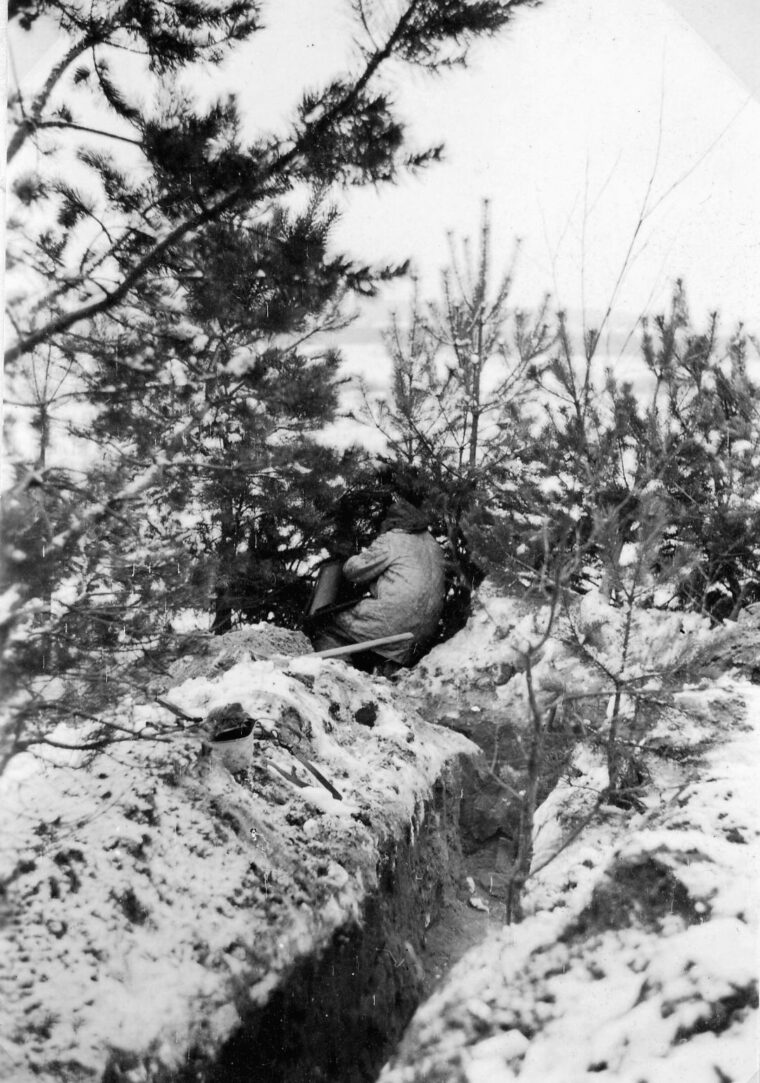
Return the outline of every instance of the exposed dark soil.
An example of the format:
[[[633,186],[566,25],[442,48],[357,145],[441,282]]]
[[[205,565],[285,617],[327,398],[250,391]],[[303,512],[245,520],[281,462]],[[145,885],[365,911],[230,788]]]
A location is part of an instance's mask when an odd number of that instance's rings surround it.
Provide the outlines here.
[[[281,979],[266,1004],[252,1003],[248,995],[249,982],[242,976],[235,1004],[241,1024],[219,1051],[212,1055],[209,1045],[192,1050],[180,1071],[150,1067],[152,1083],[372,1083],[396,1046],[416,1009],[467,950],[498,928],[503,917],[502,886],[505,843],[490,807],[472,818],[472,784],[476,779],[469,756],[447,766],[427,803],[420,823],[408,826],[404,838],[389,837],[381,847],[375,891],[367,898],[358,921],[340,927],[320,952],[303,957]],[[131,1061],[127,1053],[114,1051],[101,1083],[129,1083],[143,1066]],[[294,858],[291,891],[311,869]],[[475,895],[490,907],[490,913],[474,908],[469,901]]]
[[[425,974],[423,990],[423,1000],[429,996],[458,961],[468,950],[481,942],[492,932],[497,932],[503,921],[503,907],[492,899],[490,913],[473,908],[466,898],[456,898],[446,905],[438,921],[431,925],[426,934],[424,950],[421,959]]]
[[[467,891],[460,846],[459,821],[463,776],[459,766],[449,769],[437,785],[418,832],[409,831],[405,840],[387,842],[378,867],[378,888],[365,905],[359,923],[338,930],[321,956],[308,956],[295,967],[262,1009],[249,1004],[243,988],[237,1008],[243,1022],[212,1065],[201,1056],[191,1058],[171,1083],[332,1083],[367,1083],[376,1078],[418,1005],[455,960],[488,929],[489,916],[472,909],[462,897]],[[126,1083],[127,1076],[113,1064],[108,1083]]]

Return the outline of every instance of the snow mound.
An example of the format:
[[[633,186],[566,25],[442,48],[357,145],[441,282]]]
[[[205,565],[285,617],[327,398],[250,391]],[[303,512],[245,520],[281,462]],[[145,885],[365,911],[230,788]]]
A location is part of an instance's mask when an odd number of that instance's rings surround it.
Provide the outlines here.
[[[195,636],[192,645],[192,654],[174,663],[171,671],[174,685],[191,677],[214,675],[218,676],[240,660],[263,659],[284,655],[299,655],[311,652],[311,644],[303,633],[264,622],[260,622],[219,636],[209,633]]]
[[[406,694],[428,704],[432,701],[450,718],[474,702],[479,709],[496,704],[515,719],[527,719],[529,711],[525,673],[527,652],[531,652],[532,675],[535,686],[554,696],[560,691],[590,693],[610,686],[610,674],[622,682],[645,681],[653,675],[668,675],[685,668],[695,653],[715,639],[708,620],[696,614],[634,609],[629,618],[597,590],[572,598],[554,611],[550,605],[495,593],[493,585],[487,580],[478,590],[467,625],[449,640],[435,647],[400,683]]]
[[[760,836],[755,772],[760,724],[760,688],[724,679],[716,686],[686,688],[678,708],[661,719],[657,749],[647,755],[648,782],[642,789],[642,812],[603,807],[589,815],[605,767],[601,755],[582,747],[566,780],[552,793],[537,817],[532,879],[528,883],[525,921],[506,927],[461,959],[444,986],[417,1012],[397,1056],[381,1075],[381,1083],[510,1083],[593,1083],[668,1083],[687,1079],[696,1083],[748,1083],[757,1067],[757,915],[755,886],[760,864]]]
[[[419,825],[424,802],[444,766],[472,748],[464,738],[430,726],[397,705],[389,682],[366,678],[341,662],[307,658],[254,661],[236,645],[225,672],[192,677],[166,694],[190,716],[204,718],[213,710],[237,702],[258,721],[250,767],[233,776],[209,749],[203,725],[185,729],[159,704],[123,705],[122,725],[135,736],[85,760],[64,755],[64,764],[26,754],[15,759],[0,783],[0,870],[6,890],[0,964],[3,991],[0,1051],[0,1077],[14,1082],[100,1078],[114,1060],[135,1065],[136,1078],[165,1078],[193,1050],[213,1050],[234,1030],[249,1005],[264,1002],[297,959],[324,946],[336,929],[356,920],[376,877],[382,842]],[[302,763],[312,763],[333,788],[328,790]],[[272,730],[286,736],[291,752],[271,737]]]

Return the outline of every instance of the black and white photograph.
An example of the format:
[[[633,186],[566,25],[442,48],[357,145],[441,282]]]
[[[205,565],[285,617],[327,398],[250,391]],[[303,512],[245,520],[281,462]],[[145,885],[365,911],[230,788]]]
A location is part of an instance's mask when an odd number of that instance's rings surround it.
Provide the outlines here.
[[[0,496],[0,1075],[1,1083],[759,1083],[760,765],[760,0],[6,0],[2,17],[6,98],[2,292],[5,309]]]

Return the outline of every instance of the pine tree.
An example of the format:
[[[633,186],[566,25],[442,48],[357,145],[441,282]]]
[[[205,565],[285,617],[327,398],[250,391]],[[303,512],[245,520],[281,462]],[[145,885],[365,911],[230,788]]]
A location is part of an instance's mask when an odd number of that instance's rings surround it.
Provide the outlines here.
[[[646,475],[653,475],[670,506],[672,527],[663,556],[678,561],[680,575],[673,585],[673,602],[700,609],[716,618],[735,617],[743,606],[760,599],[760,547],[757,543],[760,515],[756,502],[758,469],[760,465],[760,388],[748,371],[749,340],[741,327],[726,341],[721,335],[717,314],[710,315],[705,331],[696,331],[690,322],[683,285],[677,283],[670,313],[654,319],[654,334],[646,323],[642,344],[643,356],[654,385],[645,414],[639,456]]]
[[[173,282],[171,291],[140,290],[139,323],[115,337],[110,326],[81,345],[79,363],[87,352],[87,400],[104,403],[88,428],[122,478],[143,469],[145,460],[181,433],[179,444],[163,468],[159,486],[150,488],[152,508],[162,512],[162,529],[181,540],[182,563],[192,562],[200,582],[216,581],[216,631],[229,630],[233,612],[260,619],[272,613],[281,621],[296,623],[305,602],[304,568],[323,547],[330,528],[329,499],[341,482],[347,483],[356,455],[338,455],[315,444],[312,434],[333,419],[337,407],[339,355],[329,347],[312,345],[316,337],[341,324],[339,305],[350,281],[370,277],[326,256],[333,215],[315,200],[298,216],[278,211],[254,229],[231,217],[211,230],[188,256],[204,267],[203,277],[191,277],[181,286]],[[262,521],[279,523],[278,537],[262,528]],[[204,610],[211,599],[200,595],[193,608]],[[269,569],[263,577],[255,569],[257,562]],[[180,526],[190,515],[193,530]]]
[[[200,60],[220,61],[230,44],[260,32],[260,5],[252,0],[229,0],[218,7],[190,0],[123,0],[119,4],[43,0],[12,5],[11,16],[28,28],[40,12],[55,17],[72,44],[31,104],[14,99],[16,130],[11,137],[10,156],[51,130],[63,137],[90,138],[73,149],[78,171],[88,175],[86,192],[55,171],[26,172],[14,178],[13,191],[20,204],[54,206],[59,221],[28,237],[13,255],[37,271],[46,289],[38,291],[36,282],[14,307],[18,340],[5,353],[9,362],[91,319],[129,302],[133,286],[170,265],[179,246],[231,211],[258,211],[298,185],[358,185],[391,181],[405,168],[418,168],[438,157],[438,148],[409,154],[403,129],[386,94],[375,87],[379,70],[393,58],[434,71],[465,58],[470,41],[504,27],[518,5],[512,0],[452,0],[443,5],[433,0],[407,0],[388,26],[381,6],[361,5],[359,22],[366,42],[363,67],[356,73],[339,75],[318,93],[306,92],[287,133],[264,133],[248,147],[241,146],[236,103],[219,101],[204,111],[177,97],[162,111],[147,107],[125,89],[116,69],[120,51],[136,50],[145,54],[144,78],[158,80]],[[103,128],[91,128],[75,118],[77,96],[90,87],[107,110]],[[31,308],[23,301],[44,291],[45,303]],[[131,151],[125,167],[121,165],[112,146]],[[107,269],[108,286],[92,289]],[[83,232],[89,237],[84,255],[80,239]],[[128,179],[139,168],[141,181]]]
[[[387,439],[396,482],[414,500],[426,504],[457,565],[457,585],[453,589],[460,620],[466,611],[470,590],[481,574],[471,557],[468,535],[484,519],[517,511],[524,479],[523,460],[531,443],[529,394],[533,388],[533,373],[540,367],[550,341],[544,306],[533,315],[514,309],[511,299],[515,261],[496,279],[492,267],[492,239],[488,206],[485,202],[477,252],[465,240],[461,251],[450,236],[451,263],[442,276],[441,301],[422,303],[416,284],[406,325],[396,316],[384,339],[393,364],[393,381],[390,396],[374,405],[367,400],[368,414]]]
[[[577,357],[565,318],[560,314],[556,345],[544,370],[538,373],[536,394],[543,399],[545,416],[534,441],[521,496],[526,516],[506,515],[469,532],[473,551],[491,574],[551,589],[559,583],[583,590],[598,586],[617,604],[653,604],[695,608],[717,619],[736,615],[741,607],[760,597],[760,550],[756,542],[760,519],[756,505],[760,392],[747,370],[749,342],[741,327],[728,340],[720,334],[717,315],[710,316],[705,331],[696,331],[690,321],[683,286],[676,284],[668,313],[643,321],[641,347],[648,386],[635,390],[630,380],[620,379],[586,343]]]
[[[353,460],[325,451],[312,437],[336,406],[337,355],[315,335],[338,325],[341,300],[349,293],[372,294],[393,269],[359,267],[326,247],[332,216],[322,210],[329,187],[385,183],[437,159],[438,148],[413,152],[377,75],[393,59],[434,71],[465,59],[472,39],[498,31],[512,16],[515,2],[406,0],[390,22],[382,5],[357,5],[360,32],[366,43],[360,69],[338,75],[318,92],[306,93],[288,127],[243,144],[238,104],[230,98],[204,107],[173,90],[176,74],[201,61],[218,62],[237,41],[263,32],[258,2],[233,0],[211,5],[192,0],[34,0],[15,0],[8,14],[28,30],[42,13],[56,18],[69,47],[33,100],[14,98],[9,271],[15,278],[10,317],[17,336],[5,354],[11,384],[22,389],[30,362],[49,350],[69,375],[69,397],[87,413],[67,416],[69,432],[98,449],[85,472],[50,464],[20,476],[6,503],[19,525],[31,491],[45,530],[46,599],[31,573],[21,593],[12,570],[6,580],[12,592],[8,673],[27,684],[15,720],[44,733],[46,709],[39,696],[39,669],[77,675],[70,692],[81,706],[87,685],[100,685],[89,657],[100,652],[100,674],[126,673],[115,661],[166,643],[174,612],[215,590],[217,627],[225,628],[234,614],[293,613],[295,576],[334,529],[330,481],[349,478]],[[284,210],[303,191],[314,195],[305,214]],[[13,537],[6,539],[17,571],[26,566]],[[141,53],[139,76],[123,59]],[[54,640],[67,649],[38,650]]]

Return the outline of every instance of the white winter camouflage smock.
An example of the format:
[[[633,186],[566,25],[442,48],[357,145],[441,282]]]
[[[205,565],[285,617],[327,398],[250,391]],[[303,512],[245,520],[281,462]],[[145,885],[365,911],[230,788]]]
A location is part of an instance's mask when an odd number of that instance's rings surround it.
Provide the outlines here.
[[[355,583],[367,583],[372,595],[349,610],[334,617],[334,628],[355,643],[409,631],[414,635],[414,642],[380,648],[377,652],[389,659],[403,663],[409,660],[415,645],[428,639],[434,634],[442,612],[445,589],[444,573],[445,561],[442,549],[428,532],[408,533],[401,529],[392,529],[382,534],[363,552],[350,558],[343,566],[343,576]]]

